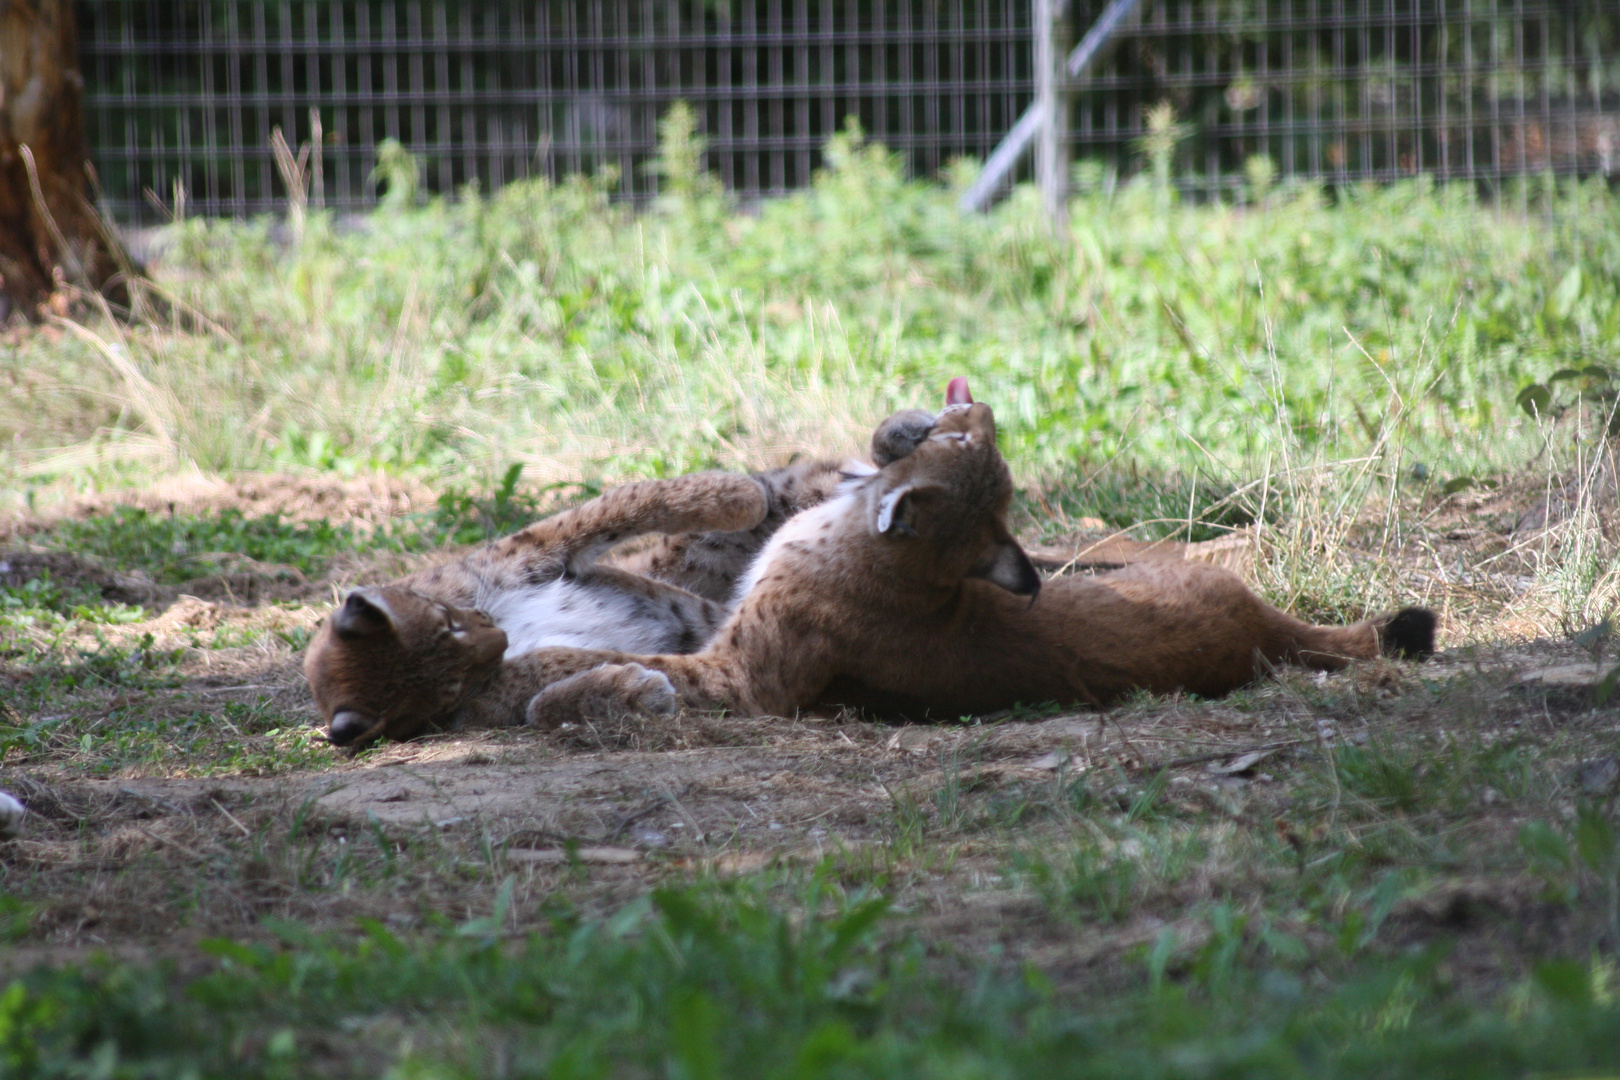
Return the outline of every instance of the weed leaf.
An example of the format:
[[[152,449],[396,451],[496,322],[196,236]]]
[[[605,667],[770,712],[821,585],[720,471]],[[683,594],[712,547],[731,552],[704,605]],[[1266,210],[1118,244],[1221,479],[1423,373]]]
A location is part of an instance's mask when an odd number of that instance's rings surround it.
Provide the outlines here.
[[[1617,684],[1620,680],[1620,664],[1616,664],[1595,687],[1593,693],[1593,700],[1600,705],[1606,703],[1614,693]]]
[[[1539,419],[1548,414],[1552,399],[1551,394],[1546,386],[1536,383],[1532,383],[1521,390],[1516,398],[1516,404],[1528,415],[1535,419]]]
[[[1572,855],[1568,841],[1544,821],[1533,820],[1520,827],[1519,836],[1521,846],[1532,860],[1547,867],[1566,868],[1571,867]]]
[[[1584,966],[1572,960],[1557,959],[1540,963],[1534,968],[1533,975],[1536,985],[1554,1002],[1562,1005],[1580,1007],[1590,1006],[1592,999],[1592,987],[1590,975]]]
[[[1608,873],[1617,863],[1617,839],[1614,827],[1596,806],[1583,803],[1578,809],[1574,838],[1576,848],[1583,862],[1594,872]]]

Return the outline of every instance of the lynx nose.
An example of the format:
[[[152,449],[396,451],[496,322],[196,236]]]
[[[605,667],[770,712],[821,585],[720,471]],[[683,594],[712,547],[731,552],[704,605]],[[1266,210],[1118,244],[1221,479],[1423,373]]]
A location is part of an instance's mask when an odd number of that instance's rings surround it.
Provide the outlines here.
[[[341,710],[333,716],[328,738],[332,744],[340,746],[348,745],[365,734],[372,727],[372,721],[363,714],[353,710]]]

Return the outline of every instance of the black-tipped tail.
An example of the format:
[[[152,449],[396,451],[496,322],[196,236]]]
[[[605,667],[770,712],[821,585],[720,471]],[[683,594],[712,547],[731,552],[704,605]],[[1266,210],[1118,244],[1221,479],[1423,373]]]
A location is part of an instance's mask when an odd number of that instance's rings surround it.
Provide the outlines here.
[[[1437,617],[1433,611],[1420,607],[1407,607],[1396,612],[1378,628],[1380,651],[1385,655],[1404,659],[1425,660],[1434,653]]]

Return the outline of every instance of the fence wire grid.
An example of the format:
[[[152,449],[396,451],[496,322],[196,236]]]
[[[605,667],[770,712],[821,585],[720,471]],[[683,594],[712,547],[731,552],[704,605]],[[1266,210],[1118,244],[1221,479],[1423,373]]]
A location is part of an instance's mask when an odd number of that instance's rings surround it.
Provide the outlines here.
[[[320,130],[318,193],[331,208],[361,209],[377,199],[377,146],[395,138],[423,162],[423,187],[448,194],[473,181],[486,191],[523,177],[617,170],[619,193],[634,200],[656,195],[656,122],[676,100],[691,104],[707,143],[706,164],[744,201],[807,185],[828,139],[852,116],[868,135],[902,154],[915,176],[935,176],[956,156],[986,157],[1031,102],[1033,86],[1030,0],[82,0],[79,9],[88,137],[110,215],[123,222],[160,220],[182,193],[189,213],[242,216],[274,211],[286,203],[270,144],[276,126],[295,148]],[[1143,0],[1140,17],[1121,31],[1108,58],[1073,89],[1068,140],[1083,173],[1141,169],[1151,146],[1167,146],[1175,180],[1188,192],[1216,195],[1251,190],[1258,170],[1332,180],[1391,179],[1423,173],[1490,184],[1527,174],[1613,174],[1620,169],[1620,4],[1552,0]],[[1076,41],[1102,10],[1104,0],[1071,0],[1068,31]]]

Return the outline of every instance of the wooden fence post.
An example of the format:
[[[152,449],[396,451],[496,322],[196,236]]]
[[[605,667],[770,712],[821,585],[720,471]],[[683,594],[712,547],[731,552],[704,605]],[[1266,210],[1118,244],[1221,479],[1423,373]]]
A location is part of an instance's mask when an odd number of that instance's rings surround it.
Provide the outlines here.
[[[1036,83],[1036,107],[1041,115],[1041,125],[1036,143],[1036,179],[1054,235],[1061,237],[1067,233],[1068,171],[1067,127],[1069,107],[1065,59],[1068,55],[1066,0],[1033,0],[1034,68]]]

